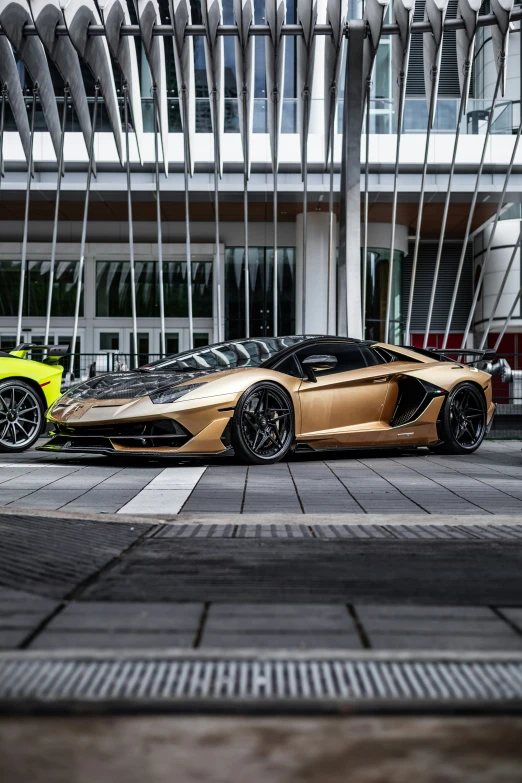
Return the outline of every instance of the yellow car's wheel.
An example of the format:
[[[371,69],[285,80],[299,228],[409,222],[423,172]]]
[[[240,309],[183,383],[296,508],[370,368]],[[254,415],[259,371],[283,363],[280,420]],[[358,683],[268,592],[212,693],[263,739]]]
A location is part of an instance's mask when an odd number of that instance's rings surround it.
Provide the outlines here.
[[[45,414],[44,405],[37,391],[22,380],[14,379],[0,382],[0,452],[9,452],[14,453],[23,451],[29,448],[36,442],[43,428]]]

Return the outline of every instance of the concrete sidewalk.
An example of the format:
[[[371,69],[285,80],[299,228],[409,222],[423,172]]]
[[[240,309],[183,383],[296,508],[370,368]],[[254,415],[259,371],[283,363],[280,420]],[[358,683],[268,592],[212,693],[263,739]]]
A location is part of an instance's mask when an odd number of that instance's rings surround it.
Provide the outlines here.
[[[469,456],[436,456],[423,449],[416,452],[345,452],[300,456],[272,466],[242,466],[231,458],[204,462],[109,459],[97,456],[41,453],[33,450],[20,455],[0,455],[0,506],[53,510],[61,509],[81,513],[175,514],[238,513],[325,514],[398,514],[417,517],[432,514],[473,515],[522,514],[522,441],[486,441],[477,452]]]

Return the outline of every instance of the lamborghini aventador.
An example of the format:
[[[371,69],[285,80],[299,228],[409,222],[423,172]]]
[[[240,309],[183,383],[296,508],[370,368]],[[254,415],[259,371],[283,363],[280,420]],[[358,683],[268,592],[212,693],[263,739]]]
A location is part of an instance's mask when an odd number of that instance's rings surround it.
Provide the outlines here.
[[[321,336],[290,336],[230,341],[174,355],[132,371],[108,374],[90,379],[70,389],[49,408],[48,416],[53,428],[51,439],[39,448],[46,450],[130,455],[187,457],[233,453],[246,463],[265,464],[279,461],[291,450],[314,451],[355,447],[426,446],[433,450],[459,454],[471,453],[480,446],[494,415],[490,374],[435,352],[344,338]]]

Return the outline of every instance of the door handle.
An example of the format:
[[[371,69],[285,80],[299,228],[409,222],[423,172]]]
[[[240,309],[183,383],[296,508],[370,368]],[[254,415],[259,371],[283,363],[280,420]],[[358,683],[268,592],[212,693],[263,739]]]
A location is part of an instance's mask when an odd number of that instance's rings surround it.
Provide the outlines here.
[[[373,383],[382,383],[387,382],[387,376],[381,376],[373,379]]]

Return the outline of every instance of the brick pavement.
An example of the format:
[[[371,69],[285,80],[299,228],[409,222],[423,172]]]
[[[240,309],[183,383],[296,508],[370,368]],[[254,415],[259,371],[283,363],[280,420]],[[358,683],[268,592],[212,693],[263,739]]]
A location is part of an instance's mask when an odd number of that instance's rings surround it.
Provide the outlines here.
[[[272,466],[242,466],[232,459],[206,462],[110,461],[102,457],[44,454],[32,451],[16,456],[0,455],[0,506],[102,513],[305,513],[359,513],[421,515],[445,513],[463,515],[522,514],[522,441],[486,441],[478,452],[470,456],[436,456],[423,449],[416,452],[348,452],[324,455],[302,455]]]

